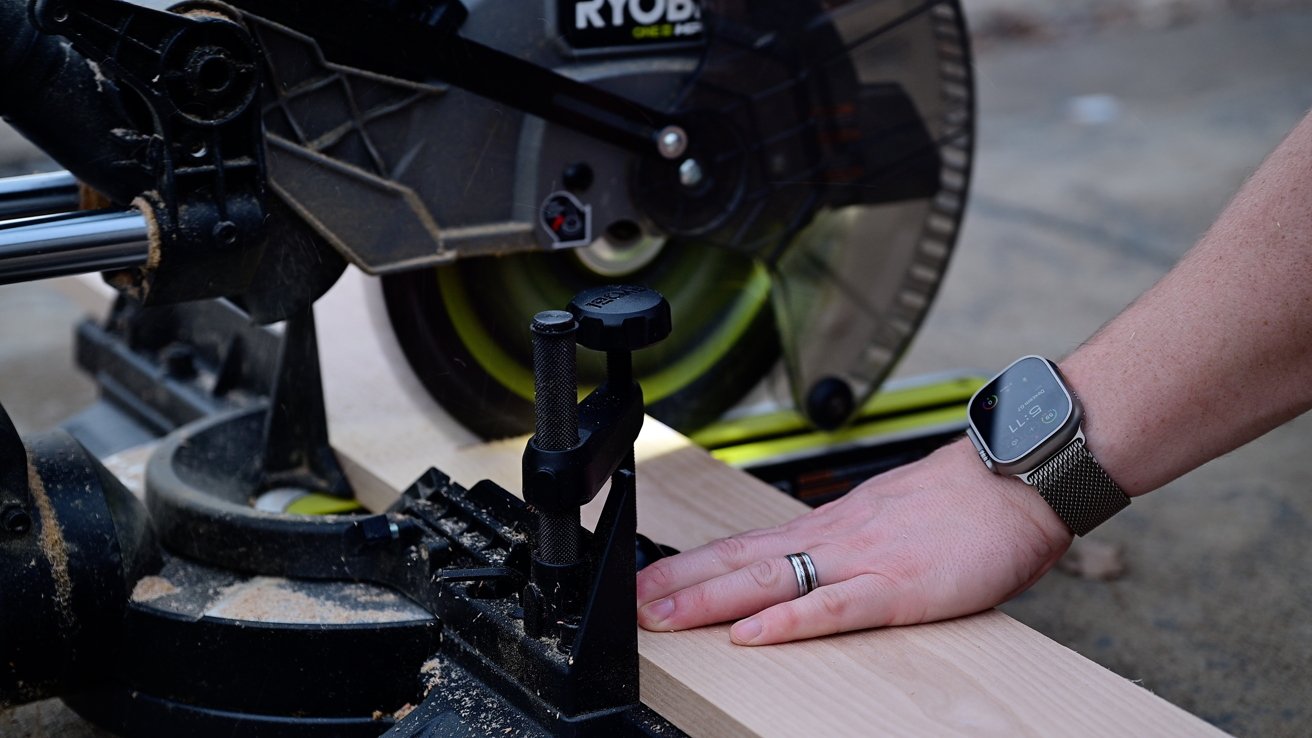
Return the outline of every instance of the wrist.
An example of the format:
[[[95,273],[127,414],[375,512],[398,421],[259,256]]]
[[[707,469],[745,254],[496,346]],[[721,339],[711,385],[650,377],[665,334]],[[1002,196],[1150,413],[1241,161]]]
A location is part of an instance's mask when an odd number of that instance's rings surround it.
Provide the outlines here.
[[[1066,376],[1085,409],[1083,428],[1087,446],[1111,478],[1132,498],[1148,493],[1161,484],[1153,478],[1151,455],[1145,456],[1141,451],[1154,445],[1145,441],[1149,428],[1146,419],[1124,411],[1115,395],[1106,391],[1108,372],[1095,372],[1075,355],[1060,364],[1062,373]]]
[[[981,461],[973,444],[967,438],[961,438],[936,452],[935,456],[941,457],[941,467],[947,475],[956,480],[966,480],[971,489],[976,493],[990,496],[1021,512],[1048,544],[1064,549],[1073,537],[1071,530],[1060,518],[1052,507],[1041,498],[1031,486],[1014,476],[993,473]]]

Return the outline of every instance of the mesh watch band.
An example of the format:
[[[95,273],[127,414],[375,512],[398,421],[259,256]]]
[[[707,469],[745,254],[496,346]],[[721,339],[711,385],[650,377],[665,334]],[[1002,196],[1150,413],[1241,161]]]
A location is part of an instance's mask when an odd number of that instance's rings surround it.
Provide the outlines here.
[[[1129,497],[1109,476],[1086,447],[1082,438],[1077,438],[1029,475],[1029,479],[1041,496],[1076,535],[1083,536],[1131,503]]]

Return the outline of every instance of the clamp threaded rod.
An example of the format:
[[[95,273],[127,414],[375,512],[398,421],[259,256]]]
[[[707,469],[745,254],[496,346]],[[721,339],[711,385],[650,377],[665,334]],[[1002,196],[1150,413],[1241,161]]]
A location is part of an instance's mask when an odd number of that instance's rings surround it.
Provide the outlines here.
[[[538,313],[531,323],[535,392],[535,444],[544,451],[562,451],[574,447],[579,441],[578,430],[576,347],[575,338],[577,323],[569,312],[553,310]],[[539,512],[537,555],[542,562],[552,564],[568,564],[578,560],[580,515],[576,508],[562,513]]]

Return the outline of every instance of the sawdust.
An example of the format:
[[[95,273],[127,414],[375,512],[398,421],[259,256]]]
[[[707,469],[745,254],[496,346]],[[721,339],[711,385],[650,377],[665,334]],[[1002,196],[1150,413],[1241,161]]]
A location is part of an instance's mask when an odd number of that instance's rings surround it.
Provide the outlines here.
[[[132,205],[141,211],[146,219],[149,248],[148,261],[144,268],[148,271],[152,271],[159,266],[161,257],[163,239],[156,219],[154,215],[154,210],[150,200],[139,196],[133,200]]]
[[[93,74],[93,78],[96,84],[97,91],[101,93],[105,93],[105,84],[109,82],[108,78],[104,75],[100,66],[94,61],[90,59],[85,59],[86,64]]]
[[[252,621],[301,624],[365,624],[414,619],[412,606],[401,596],[363,585],[347,585],[350,600],[362,606],[354,607],[317,598],[295,588],[291,581],[283,578],[263,576],[236,583],[224,588],[205,614],[210,616]]]
[[[131,600],[135,602],[148,602],[177,592],[178,588],[169,580],[160,576],[147,576],[140,579],[132,591]]]
[[[390,713],[385,712],[381,710],[374,710],[371,716],[372,720],[378,721],[389,717],[398,722],[402,720],[415,710],[417,706],[410,703],[406,703],[395,711]]]
[[[73,627],[75,623],[71,607],[71,591],[72,587],[67,544],[42,480],[30,460],[32,454],[29,448],[28,477],[29,487],[41,520],[41,530],[39,538],[39,545],[49,563],[55,590],[55,602],[67,627]]]
[[[393,713],[393,718],[398,721],[402,720],[414,710],[416,706],[409,703],[407,703]]]
[[[443,679],[441,672],[441,663],[436,656],[421,664],[420,673],[425,686],[423,694],[425,698],[430,694],[433,689],[442,683]]]
[[[424,690],[421,697],[421,701],[427,697],[435,687],[442,683],[443,679],[441,675],[441,662],[436,656],[421,664],[420,674],[424,684]],[[401,721],[417,708],[417,705],[408,702],[390,714],[379,710],[372,711],[372,719],[377,721],[389,716],[397,721]]]
[[[78,209],[83,210],[96,210],[109,208],[113,206],[113,202],[109,197],[88,185],[84,182],[78,181],[79,199],[79,204]]]
[[[101,460],[104,467],[116,478],[137,498],[144,501],[145,496],[144,487],[145,470],[152,452],[158,447],[156,442],[149,442],[114,454]]]

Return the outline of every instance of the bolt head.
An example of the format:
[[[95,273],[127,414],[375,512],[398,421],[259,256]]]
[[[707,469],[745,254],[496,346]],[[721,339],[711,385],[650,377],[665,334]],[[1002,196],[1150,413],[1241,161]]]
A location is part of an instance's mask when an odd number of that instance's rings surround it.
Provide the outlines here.
[[[222,246],[234,246],[238,241],[239,235],[237,225],[230,221],[220,221],[214,225],[212,232],[213,237],[218,244]]]
[[[688,138],[686,132],[678,126],[668,126],[657,133],[657,148],[662,157],[669,159],[675,159],[683,155],[688,146]]]
[[[682,185],[687,188],[692,188],[697,186],[703,181],[704,175],[703,171],[698,161],[690,158],[682,162],[679,167],[679,178]]]
[[[853,389],[849,383],[839,377],[827,376],[817,381],[808,391],[805,403],[805,409],[808,419],[819,428],[823,430],[835,430],[848,421],[856,409],[856,400]]]
[[[31,529],[32,523],[31,517],[26,510],[16,505],[6,508],[0,515],[0,523],[7,532],[20,535],[26,533]]]

